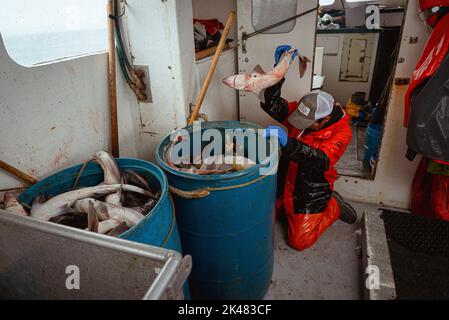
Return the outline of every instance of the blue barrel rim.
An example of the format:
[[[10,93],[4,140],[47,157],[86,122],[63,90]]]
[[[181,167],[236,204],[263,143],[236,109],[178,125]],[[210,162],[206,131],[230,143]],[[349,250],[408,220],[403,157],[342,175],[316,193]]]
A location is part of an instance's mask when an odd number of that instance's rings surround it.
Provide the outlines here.
[[[115,158],[120,169],[120,162],[127,161],[131,161],[143,164],[148,165],[159,174],[153,174],[153,177],[156,178],[160,185],[161,190],[161,194],[159,200],[149,213],[145,216],[143,220],[119,236],[120,237],[128,236],[138,230],[144,221],[149,220],[162,205],[165,200],[167,199],[169,191],[168,186],[168,181],[166,176],[162,169],[156,165],[148,161],[141,159],[131,158],[125,157],[127,158]],[[54,176],[63,175],[63,173],[72,170],[77,167],[81,168],[82,164],[79,164],[66,168],[51,175],[45,178],[34,184],[20,194],[19,201],[23,202],[27,204],[33,200],[35,196],[40,193],[32,191],[35,189],[39,189],[39,186],[44,184],[46,179]],[[29,192],[33,193],[36,195],[27,201],[22,197]],[[83,173],[89,172],[94,173],[90,170]],[[72,182],[75,179],[71,178]],[[175,210],[173,206],[172,211]],[[50,223],[50,221],[45,221]]]
[[[162,205],[169,195],[168,180],[165,174],[161,168],[150,162],[145,160],[132,158],[117,158],[116,160],[119,167],[120,167],[119,160],[129,160],[141,162],[149,165],[158,172],[158,175],[154,174],[152,175],[160,182],[161,194],[155,206],[151,210],[151,211],[146,214],[143,220],[139,222],[139,223],[123,233],[118,236],[121,237],[125,237],[130,235],[138,230],[143,227],[143,222],[150,219],[157,211]],[[172,215],[172,219],[175,220],[174,216],[174,212],[175,208],[174,209],[173,203],[171,199],[168,200],[172,203],[172,211],[170,214]],[[169,238],[172,230],[171,228],[168,232],[167,239]],[[172,224],[175,222],[173,220]]]
[[[157,163],[166,171],[172,174],[185,178],[193,180],[209,181],[230,180],[253,174],[263,166],[269,163],[272,158],[277,157],[277,153],[273,152],[268,158],[252,167],[236,172],[232,172],[224,174],[202,175],[198,175],[186,172],[176,170],[167,164],[165,158],[161,159],[160,152],[165,156],[167,150],[161,150],[164,146],[166,139],[167,141],[172,133],[162,139],[158,145],[155,152]],[[233,125],[243,125],[248,127],[245,129],[263,129],[263,127],[254,123],[231,120],[224,121],[215,121],[205,122],[205,125],[212,128],[216,128],[225,125],[231,127]],[[191,125],[174,131],[177,132],[183,130],[194,131],[188,129],[194,127]]]

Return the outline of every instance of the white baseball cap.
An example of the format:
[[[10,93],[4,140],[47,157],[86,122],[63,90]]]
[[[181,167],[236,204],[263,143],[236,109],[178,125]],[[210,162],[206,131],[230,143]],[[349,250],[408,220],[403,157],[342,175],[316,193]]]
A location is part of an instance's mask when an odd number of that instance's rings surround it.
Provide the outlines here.
[[[334,103],[334,98],[330,94],[320,90],[315,90],[304,95],[299,102],[296,110],[289,116],[288,120],[290,124],[299,129],[303,130],[309,127],[317,121],[331,114],[333,109]]]

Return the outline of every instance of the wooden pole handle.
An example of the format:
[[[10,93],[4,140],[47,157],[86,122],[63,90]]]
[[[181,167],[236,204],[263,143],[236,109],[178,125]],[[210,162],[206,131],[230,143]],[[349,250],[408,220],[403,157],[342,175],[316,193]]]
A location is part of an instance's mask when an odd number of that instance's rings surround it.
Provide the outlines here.
[[[207,74],[206,78],[200,92],[195,105],[194,109],[188,122],[188,125],[192,125],[193,123],[198,117],[201,106],[203,102],[214,73],[220,57],[221,53],[225,46],[227,37],[232,26],[234,22],[236,15],[235,11],[231,11],[228,16],[227,20],[216,51],[210,67]]]
[[[8,172],[21,179],[30,184],[34,184],[38,182],[38,180],[31,176],[12,166],[1,160],[0,161],[0,168]]]
[[[111,140],[111,152],[112,156],[116,158],[119,157],[119,145],[118,122],[117,102],[116,89],[116,72],[115,39],[115,9],[114,0],[108,0],[108,33],[109,55],[108,63],[109,65],[109,104],[110,108]]]

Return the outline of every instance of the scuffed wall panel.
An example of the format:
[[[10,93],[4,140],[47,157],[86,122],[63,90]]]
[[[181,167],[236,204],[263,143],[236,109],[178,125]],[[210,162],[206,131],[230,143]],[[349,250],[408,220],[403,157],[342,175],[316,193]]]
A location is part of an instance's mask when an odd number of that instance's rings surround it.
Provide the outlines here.
[[[209,121],[226,120],[238,120],[238,94],[236,90],[231,90],[222,84],[222,79],[224,78],[237,73],[236,62],[236,51],[233,49],[225,52],[221,55],[220,60],[202,106],[201,113],[205,114]],[[197,62],[197,69],[199,80],[196,86],[196,91],[195,98],[199,92],[200,87],[204,82],[211,63],[212,57],[209,57]]]
[[[134,63],[138,65],[148,65],[150,72],[150,79],[153,103],[139,103],[143,132],[150,134],[163,135],[175,128],[184,126],[187,116],[191,78],[194,68],[194,48],[192,25],[192,9],[190,1],[157,1],[129,0],[127,6],[126,26],[132,54],[135,58]],[[157,143],[151,139],[151,149]],[[147,151],[150,146],[146,145]]]
[[[5,161],[39,178],[43,177],[69,165],[85,161],[95,150],[108,148],[109,128],[107,94],[107,54],[99,54],[64,62],[29,68],[19,66],[9,58],[0,39],[0,158]],[[0,189],[17,186],[17,180],[0,171]]]
[[[41,179],[66,167],[83,162],[99,149],[109,149],[109,142],[108,65],[108,53],[101,53],[31,68],[20,67],[8,57],[0,40],[0,158],[5,161]],[[183,0],[159,1],[127,0],[126,14],[122,18],[126,26],[124,33],[131,43],[130,47],[135,65],[149,65],[153,103],[139,103],[124,81],[119,68],[117,68],[117,86],[121,156],[154,160],[155,149],[162,138],[173,129],[185,125],[192,84],[191,77],[194,72],[194,61],[191,2]],[[0,190],[19,186],[22,182],[5,173],[0,171]]]

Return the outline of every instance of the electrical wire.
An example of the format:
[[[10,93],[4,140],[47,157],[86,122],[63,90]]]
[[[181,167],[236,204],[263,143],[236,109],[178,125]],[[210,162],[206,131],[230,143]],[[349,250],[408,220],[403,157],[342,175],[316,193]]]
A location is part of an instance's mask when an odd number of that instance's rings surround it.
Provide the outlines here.
[[[110,16],[111,19],[114,19],[115,32],[114,33],[115,43],[115,47],[120,67],[124,76],[130,88],[135,94],[139,101],[147,101],[147,96],[144,90],[145,90],[146,86],[143,80],[143,78],[145,75],[143,71],[137,70],[134,66],[132,62],[129,58],[123,39],[121,27],[121,17],[124,16],[126,9],[126,0],[122,12],[118,14],[120,6],[119,0],[115,0],[113,1],[115,16]]]
[[[111,17],[115,20],[115,44],[118,58],[121,69],[125,79],[131,88],[135,88],[135,84],[131,76],[134,72],[134,68],[128,57],[123,41],[122,36],[120,19],[125,13],[125,9],[123,9],[123,12],[115,17]],[[119,12],[119,0],[115,0],[114,3],[115,9],[114,7],[116,13]]]
[[[120,47],[116,45],[116,49],[119,62],[120,66],[121,69],[125,79],[128,83],[128,84],[133,83],[129,75],[124,61],[123,54]]]
[[[118,45],[121,49],[123,54],[124,54],[124,61],[126,66],[129,70],[133,70],[134,68],[127,55],[123,41],[122,33],[121,30],[121,26],[120,17],[122,17],[125,13],[125,9],[124,9],[121,15],[116,17],[115,29],[116,29],[116,41]],[[115,0],[114,2],[115,6],[115,12],[118,12],[119,6],[119,0]]]

